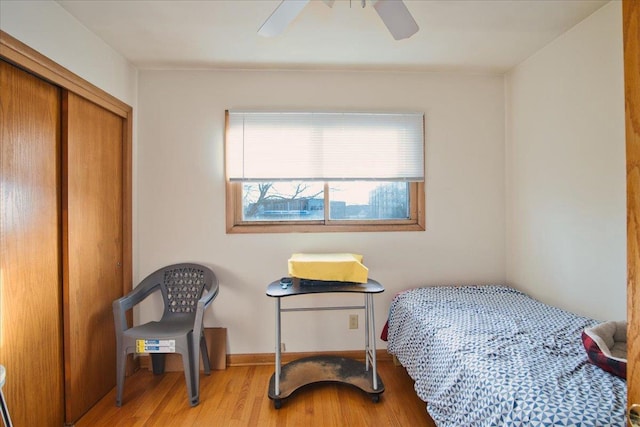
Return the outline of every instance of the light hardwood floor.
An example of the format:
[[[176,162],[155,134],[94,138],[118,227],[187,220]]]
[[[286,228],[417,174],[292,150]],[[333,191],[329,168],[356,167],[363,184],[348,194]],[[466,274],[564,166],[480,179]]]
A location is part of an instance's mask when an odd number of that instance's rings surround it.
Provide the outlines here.
[[[276,410],[267,395],[269,381],[273,371],[273,365],[243,366],[229,367],[225,370],[213,371],[210,376],[201,375],[200,392],[200,404],[192,409],[188,403],[183,372],[170,372],[156,376],[144,368],[126,379],[123,406],[118,409],[115,405],[115,390],[113,390],[76,423],[77,427],[156,426],[185,427],[189,426],[260,427],[276,426],[280,427],[385,426],[419,426],[436,427],[426,411],[426,405],[417,396],[413,388],[413,382],[402,367],[397,367],[390,361],[378,361],[378,372],[385,386],[385,390],[378,403],[373,403],[370,397],[357,388],[342,384],[314,384],[299,390],[287,399],[283,400],[281,409]]]

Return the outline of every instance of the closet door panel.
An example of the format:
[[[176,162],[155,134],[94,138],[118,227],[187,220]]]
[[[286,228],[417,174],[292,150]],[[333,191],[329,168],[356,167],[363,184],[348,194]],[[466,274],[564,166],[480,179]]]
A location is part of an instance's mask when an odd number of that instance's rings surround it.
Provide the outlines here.
[[[123,189],[123,137],[124,127],[122,118],[72,93],[63,92],[63,219],[65,370],[66,420],[70,424],[77,420],[92,406],[115,386],[116,352],[112,302],[122,295]]]
[[[0,60],[0,332],[0,363],[6,367],[6,383],[3,388],[14,426],[58,426],[63,424],[63,358],[62,353],[60,195],[58,188],[60,183],[60,93],[58,88],[5,62]]]

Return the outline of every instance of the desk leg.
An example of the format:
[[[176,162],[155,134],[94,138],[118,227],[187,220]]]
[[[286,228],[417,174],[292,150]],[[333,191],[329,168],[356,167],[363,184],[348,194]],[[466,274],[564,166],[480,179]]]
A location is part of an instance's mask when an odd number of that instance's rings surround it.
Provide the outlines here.
[[[280,384],[281,362],[281,321],[280,298],[276,296],[275,301],[275,310],[276,308],[275,317],[276,321],[275,328],[275,334],[276,332],[275,341],[276,345],[275,352],[275,387],[274,392],[275,396],[280,396]]]
[[[373,294],[366,294],[367,301],[366,306],[366,310],[368,314],[368,320],[370,323],[371,333],[369,342],[371,350],[372,358],[373,389],[376,390],[378,389],[377,375],[377,356],[376,347],[375,324],[375,320],[373,300]]]
[[[371,357],[370,352],[370,319],[369,298],[369,294],[364,294],[365,313],[365,317],[364,321],[365,327],[365,367],[366,371],[369,371],[369,366]]]

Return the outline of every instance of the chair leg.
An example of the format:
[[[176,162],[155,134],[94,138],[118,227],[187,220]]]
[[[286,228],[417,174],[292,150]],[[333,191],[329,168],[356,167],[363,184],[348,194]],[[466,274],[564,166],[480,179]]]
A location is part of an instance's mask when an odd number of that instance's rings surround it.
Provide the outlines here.
[[[193,363],[194,358],[190,345],[188,350],[181,354],[183,362],[183,366],[185,375],[185,380],[190,404],[192,407],[199,405],[199,396],[198,383],[199,367]]]
[[[165,361],[166,355],[163,353],[152,353],[151,355],[153,374],[158,375],[163,374],[165,370]]]
[[[202,357],[204,373],[207,375],[210,375],[211,369],[209,356],[208,354],[208,350],[205,338],[204,333],[201,335],[200,344],[200,350]]]
[[[2,419],[5,427],[12,427],[12,424],[7,405],[2,391],[0,388],[0,402],[2,415]]]
[[[117,353],[116,382],[116,406],[119,407],[123,404],[122,403],[123,389],[125,380],[126,368],[127,353],[119,350]]]

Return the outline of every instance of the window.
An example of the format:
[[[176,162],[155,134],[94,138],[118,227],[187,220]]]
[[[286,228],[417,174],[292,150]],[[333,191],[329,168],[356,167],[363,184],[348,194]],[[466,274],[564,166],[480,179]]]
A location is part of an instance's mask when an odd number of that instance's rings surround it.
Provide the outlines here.
[[[244,111],[228,111],[226,117],[227,228],[227,232],[289,232],[424,230],[424,122],[422,114],[408,113],[248,112]]]

